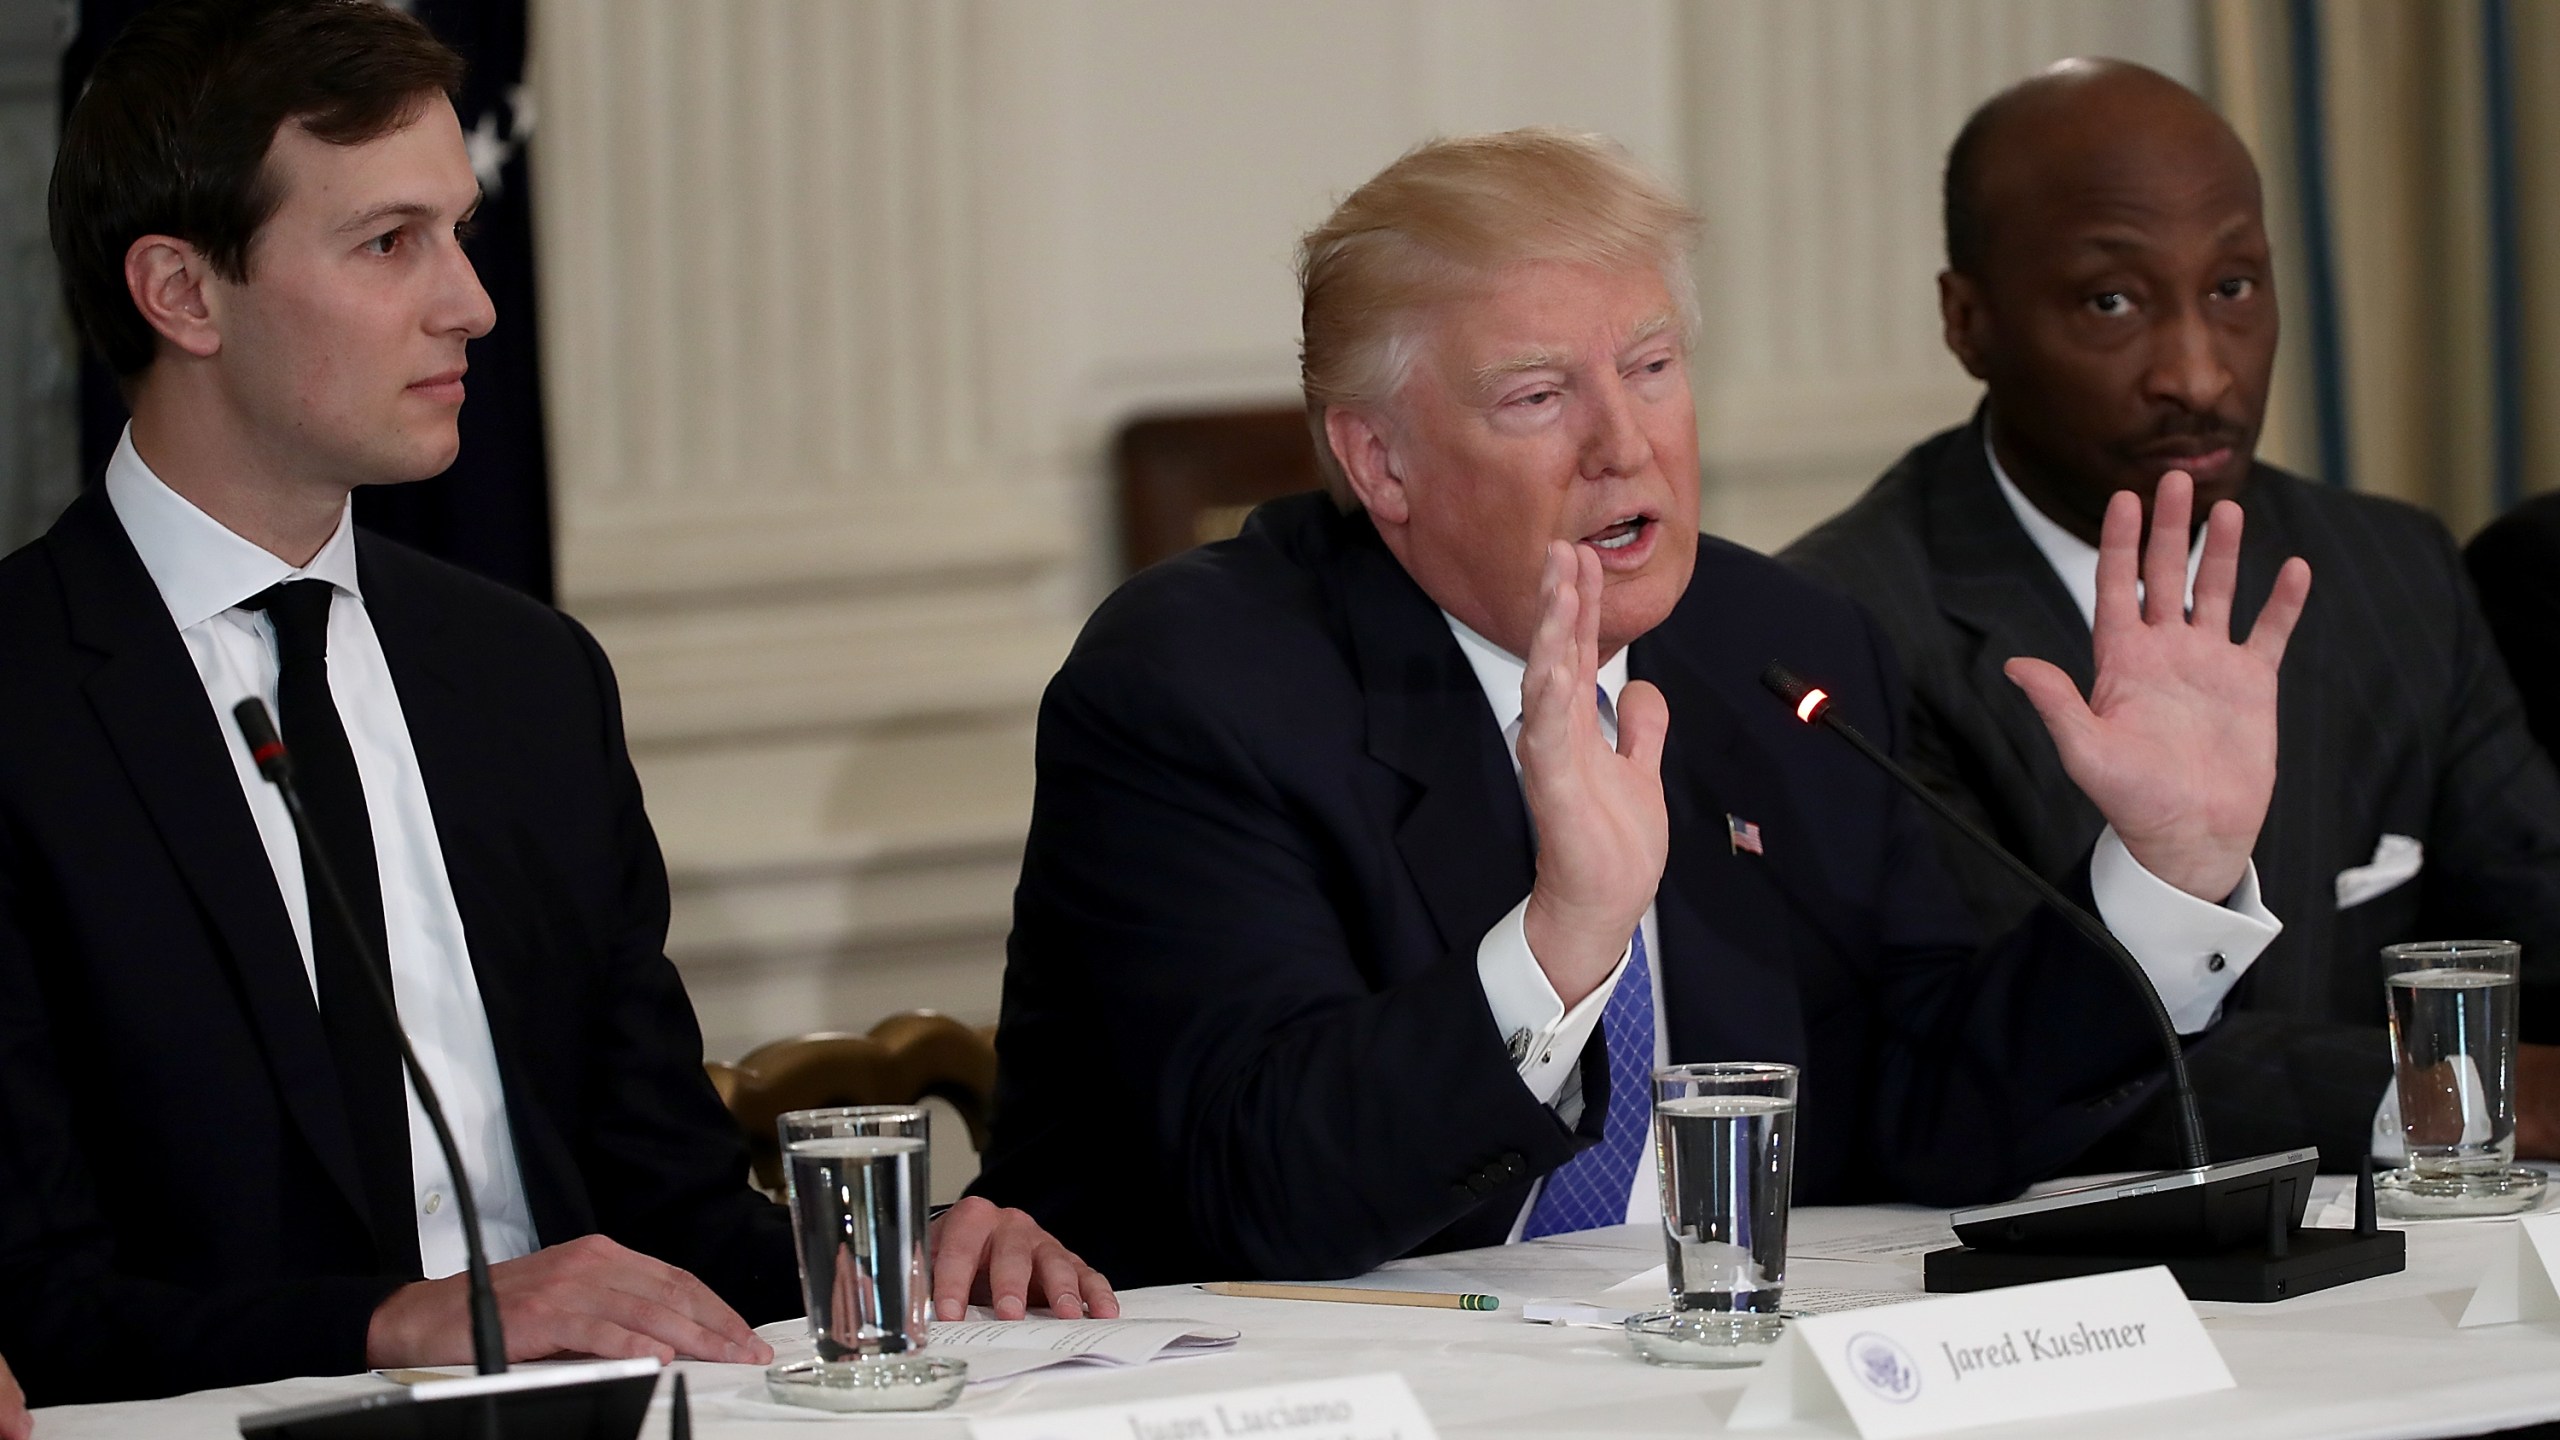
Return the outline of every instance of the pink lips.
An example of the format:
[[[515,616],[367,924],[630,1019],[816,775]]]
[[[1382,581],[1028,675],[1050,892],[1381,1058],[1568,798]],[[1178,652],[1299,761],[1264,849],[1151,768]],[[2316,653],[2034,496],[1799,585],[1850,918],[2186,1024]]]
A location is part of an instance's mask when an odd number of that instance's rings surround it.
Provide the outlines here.
[[[458,367],[412,383],[407,389],[432,400],[459,403],[464,395],[463,379],[468,367]]]

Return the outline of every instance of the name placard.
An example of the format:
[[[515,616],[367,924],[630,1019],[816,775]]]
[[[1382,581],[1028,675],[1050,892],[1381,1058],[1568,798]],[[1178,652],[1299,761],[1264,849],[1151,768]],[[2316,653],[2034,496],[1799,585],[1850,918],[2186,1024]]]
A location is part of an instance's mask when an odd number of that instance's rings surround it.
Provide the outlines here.
[[[1871,1440],[1928,1435],[1960,1427],[2089,1412],[2228,1388],[2234,1383],[2191,1305],[2165,1268],[2155,1267],[1794,1320],[1726,1423],[1733,1429],[1759,1429],[1797,1421],[1828,1422]]]
[[[1438,1440],[1432,1426],[1400,1374],[1382,1373],[1348,1378],[1082,1408],[971,1422],[973,1440]]]
[[[2560,1214],[2523,1217],[2514,1225],[2512,1238],[2485,1272],[2458,1323],[2461,1328],[2523,1321],[2560,1319],[2560,1240]]]

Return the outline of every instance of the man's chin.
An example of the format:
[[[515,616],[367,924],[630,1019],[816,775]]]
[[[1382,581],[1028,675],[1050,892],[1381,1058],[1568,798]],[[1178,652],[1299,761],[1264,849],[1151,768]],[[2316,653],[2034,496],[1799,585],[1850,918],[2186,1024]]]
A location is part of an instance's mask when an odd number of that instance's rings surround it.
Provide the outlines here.
[[[1604,594],[1599,638],[1603,654],[1612,654],[1666,621],[1685,590],[1692,566],[1683,564],[1676,575],[1655,572],[1611,585]]]

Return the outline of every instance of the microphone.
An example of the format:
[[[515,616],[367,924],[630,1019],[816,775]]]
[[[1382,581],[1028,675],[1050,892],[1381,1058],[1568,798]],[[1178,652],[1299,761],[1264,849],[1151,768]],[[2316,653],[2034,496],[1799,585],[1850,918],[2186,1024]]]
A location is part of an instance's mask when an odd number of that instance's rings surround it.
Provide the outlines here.
[[[399,1018],[385,958],[375,953],[363,926],[358,923],[328,854],[317,842],[294,781],[291,759],[263,701],[253,696],[234,707],[234,718],[261,776],[277,789],[285,804],[311,871],[371,982],[368,987],[390,1019],[403,1064],[453,1180],[465,1240],[472,1338],[478,1374],[500,1374],[507,1370],[503,1333],[483,1243],[477,1204],[444,1110]]]
[[[452,1179],[465,1241],[469,1309],[477,1377],[419,1382],[404,1389],[241,1417],[241,1433],[262,1440],[382,1440],[397,1436],[462,1434],[464,1427],[401,1413],[423,1405],[460,1418],[474,1436],[635,1436],[655,1387],[659,1363],[653,1358],[509,1373],[499,1312],[483,1241],[476,1199],[443,1108],[398,1015],[387,964],[358,924],[330,857],[316,839],[294,781],[292,761],[263,701],[253,696],[233,707],[234,720],[261,776],[277,789],[294,827],[310,875],[353,947],[397,1039],[401,1059]]]
[[[2354,1232],[2300,1229],[2319,1158],[2314,1146],[2226,1162],[2212,1163],[2181,1040],[2150,976],[2106,926],[1922,783],[1838,713],[1829,694],[1773,660],[1759,677],[1807,725],[1827,728],[2018,879],[2118,967],[2144,1002],[2169,1070],[2174,1120],[2187,1167],[1953,1212],[1950,1225],[1967,1245],[1930,1252],[1924,1259],[1925,1285],[1931,1292],[1962,1292],[2158,1264],[2166,1264],[2191,1299],[2271,1301],[2405,1268],[2405,1238],[2363,1223]],[[2370,1165],[2359,1182],[2364,1210],[2371,1211]]]
[[[2179,1140],[2188,1168],[2202,1168],[2210,1163],[2203,1123],[2186,1067],[2184,1052],[2174,1024],[2147,973],[2104,924],[1919,781],[1836,712],[1828,693],[1800,679],[1780,662],[1772,661],[1762,673],[1761,682],[1794,709],[1800,722],[1829,728],[1925,805],[2026,884],[2050,907],[2121,968],[2146,1006],[2168,1062]]]

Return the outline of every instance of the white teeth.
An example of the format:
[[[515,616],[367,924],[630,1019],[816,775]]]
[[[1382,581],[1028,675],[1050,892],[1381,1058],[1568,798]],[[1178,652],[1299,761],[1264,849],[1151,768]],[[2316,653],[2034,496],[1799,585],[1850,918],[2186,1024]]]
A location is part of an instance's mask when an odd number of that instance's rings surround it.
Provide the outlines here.
[[[1644,531],[1644,516],[1630,516],[1613,523],[1608,529],[1624,528],[1624,533],[1609,538],[1595,539],[1590,542],[1595,548],[1613,550],[1624,548],[1632,544]]]

